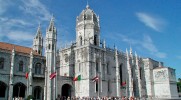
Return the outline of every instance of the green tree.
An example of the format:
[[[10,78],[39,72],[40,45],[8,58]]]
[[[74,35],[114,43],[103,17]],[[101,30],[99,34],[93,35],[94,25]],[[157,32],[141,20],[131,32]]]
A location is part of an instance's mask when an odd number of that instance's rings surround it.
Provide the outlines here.
[[[180,82],[181,84],[181,78],[178,78],[178,82]]]
[[[177,86],[178,88],[178,92],[181,92],[181,78],[178,78]]]

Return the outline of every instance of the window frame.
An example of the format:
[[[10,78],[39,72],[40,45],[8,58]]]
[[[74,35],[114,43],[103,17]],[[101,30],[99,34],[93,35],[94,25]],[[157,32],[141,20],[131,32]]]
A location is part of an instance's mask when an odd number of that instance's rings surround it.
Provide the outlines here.
[[[19,60],[19,66],[18,70],[19,72],[23,72],[24,61],[23,63],[22,59],[20,62]]]
[[[2,57],[0,57],[0,69],[4,69],[5,59]]]

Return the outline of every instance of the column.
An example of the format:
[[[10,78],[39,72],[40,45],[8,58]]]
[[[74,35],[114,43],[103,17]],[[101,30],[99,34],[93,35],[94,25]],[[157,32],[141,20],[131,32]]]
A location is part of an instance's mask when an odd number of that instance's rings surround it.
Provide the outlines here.
[[[141,74],[140,70],[139,61],[137,54],[135,52],[136,62],[136,66],[138,73],[137,78],[138,76],[138,80],[139,94],[140,99],[142,96],[142,90],[141,79],[140,72]]]
[[[119,97],[120,97],[120,78],[119,75],[120,77],[119,72],[119,67],[118,56],[118,52],[116,47],[115,53],[115,57],[116,69],[116,96]]]
[[[12,100],[13,98],[12,99],[13,95],[13,84],[14,70],[14,65],[15,53],[15,49],[12,50],[11,62],[10,75],[9,88],[9,94],[8,98],[9,96],[8,100]]]
[[[30,57],[30,62],[29,71],[28,84],[29,82],[28,87],[29,87],[28,92],[29,95],[32,95],[32,80],[33,82],[32,78],[32,74],[33,62],[33,52],[31,50]]]

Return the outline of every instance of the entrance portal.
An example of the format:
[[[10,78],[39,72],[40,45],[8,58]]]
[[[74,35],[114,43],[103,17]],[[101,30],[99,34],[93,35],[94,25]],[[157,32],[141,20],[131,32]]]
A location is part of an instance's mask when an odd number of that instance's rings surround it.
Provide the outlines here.
[[[64,95],[67,99],[67,97],[71,97],[71,85],[67,84],[64,84],[62,87],[62,98]]]
[[[25,93],[26,87],[23,83],[19,82],[20,83],[15,84],[13,88],[13,97],[23,97],[24,98],[25,97]]]
[[[34,89],[34,99],[39,100],[41,100],[41,87],[40,86],[36,86]]]

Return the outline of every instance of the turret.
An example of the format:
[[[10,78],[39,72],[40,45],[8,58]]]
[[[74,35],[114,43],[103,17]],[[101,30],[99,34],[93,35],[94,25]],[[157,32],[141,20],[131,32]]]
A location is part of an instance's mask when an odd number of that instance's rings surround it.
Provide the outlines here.
[[[94,44],[95,46],[99,46],[100,44],[100,32],[99,17],[95,14],[93,10],[90,9],[89,5],[86,6],[86,7],[77,18],[76,23],[76,40],[77,46],[79,46],[89,44]]]
[[[41,24],[39,24],[36,35],[34,38],[33,45],[33,50],[37,52],[38,54],[42,55],[43,47],[43,39],[41,30],[40,25]]]
[[[46,64],[46,68],[47,72],[45,76],[46,80],[45,78],[45,92],[43,93],[48,94],[44,97],[45,99],[46,100],[53,100],[51,99],[55,100],[56,94],[56,87],[55,89],[56,84],[55,79],[57,78],[55,78],[51,80],[50,80],[49,76],[54,72],[56,72],[55,68],[56,66],[56,50],[57,36],[57,32],[56,28],[54,24],[54,17],[52,17],[50,22],[49,26],[46,31],[46,44],[45,48]]]

